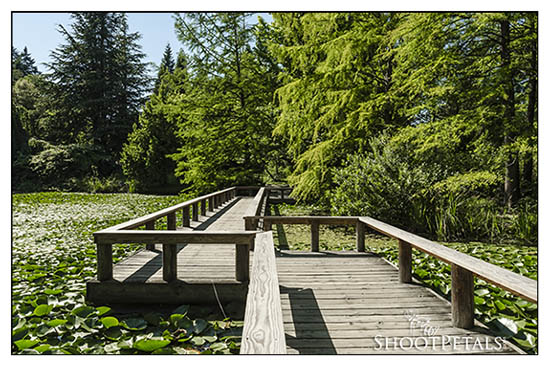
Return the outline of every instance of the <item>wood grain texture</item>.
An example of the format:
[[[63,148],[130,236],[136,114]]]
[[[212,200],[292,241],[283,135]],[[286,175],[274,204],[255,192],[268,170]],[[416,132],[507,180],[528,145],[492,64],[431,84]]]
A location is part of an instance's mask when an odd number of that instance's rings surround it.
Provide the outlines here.
[[[97,267],[98,277],[97,275],[98,280],[103,281],[112,279],[113,275],[112,254],[112,244],[97,244]]]
[[[152,220],[146,223],[146,230],[154,230],[155,228],[155,220]],[[149,250],[154,250],[155,248],[155,244],[146,244],[146,249]]]
[[[94,239],[96,243],[155,243],[170,244],[193,243],[231,244],[240,243],[246,243],[258,233],[257,231],[219,231],[215,232],[199,231],[186,232],[177,230],[154,231],[146,230],[120,230],[109,232],[98,232],[94,233]]]
[[[248,294],[247,298],[240,354],[286,354],[286,344],[282,313],[280,302],[279,284],[277,274],[272,232],[265,232],[256,237],[255,249]]]
[[[451,309],[453,324],[453,326],[468,329],[474,326],[474,289],[473,274],[469,271],[460,267],[455,264],[451,264]]]
[[[398,259],[399,267],[399,276],[400,282],[405,283],[410,283],[412,280],[412,252],[411,245],[404,241],[399,240],[399,261]]]
[[[492,264],[486,262],[431,241],[369,217],[360,217],[360,220],[364,222],[367,226],[390,237],[407,242],[414,247],[431,255],[445,262],[457,265],[464,269],[468,270],[478,277],[488,282],[496,285],[531,302],[537,303],[537,281]]]

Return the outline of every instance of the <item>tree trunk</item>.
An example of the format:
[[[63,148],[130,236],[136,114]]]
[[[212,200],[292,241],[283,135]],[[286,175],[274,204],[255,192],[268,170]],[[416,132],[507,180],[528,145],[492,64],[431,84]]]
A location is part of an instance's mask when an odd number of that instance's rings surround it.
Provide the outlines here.
[[[514,124],[515,107],[514,80],[511,68],[509,44],[510,46],[510,25],[508,19],[500,21],[501,39],[501,65],[503,73],[503,80],[505,93],[504,98],[505,109],[503,118],[504,132],[504,145],[506,150],[515,139],[516,134]],[[519,200],[520,196],[519,183],[519,164],[517,150],[507,152],[505,179],[504,187],[506,204],[509,208],[515,206]]]
[[[529,90],[527,112],[528,132],[530,136],[536,136],[536,131],[534,131],[534,126],[536,114],[537,92],[537,47],[535,43],[531,48],[530,66],[531,70],[529,82],[530,89]],[[531,187],[533,180],[533,156],[532,152],[528,152],[524,165],[523,176],[527,187]]]

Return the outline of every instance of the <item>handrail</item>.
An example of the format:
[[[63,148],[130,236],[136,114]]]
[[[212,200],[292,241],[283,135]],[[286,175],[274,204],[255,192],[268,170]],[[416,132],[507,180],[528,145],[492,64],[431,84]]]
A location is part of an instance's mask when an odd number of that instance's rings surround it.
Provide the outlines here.
[[[310,225],[311,231],[311,252],[319,252],[319,225],[354,225],[356,228],[356,243],[357,251],[361,252],[365,252],[364,237],[364,224],[358,220],[358,217],[342,216],[261,216],[257,215],[253,216],[244,216],[245,223],[256,223],[260,220],[263,220],[263,230],[271,230],[273,224],[303,224]],[[256,229],[254,225],[249,224],[249,226],[245,229]]]
[[[537,303],[537,281],[463,253],[457,251],[395,227],[385,223],[369,217],[361,217],[358,219],[371,228],[388,236],[398,240],[402,241],[443,261],[460,267],[483,279],[531,302]]]
[[[268,192],[266,188],[262,186],[258,191],[252,202],[249,205],[245,213],[244,218],[251,217],[255,217],[260,215],[261,211],[264,206],[266,197]],[[255,230],[258,226],[258,220],[245,220],[245,230]]]
[[[241,342],[240,354],[286,354],[286,346],[277,272],[272,232],[266,232],[256,235],[254,255],[244,317],[244,323]]]
[[[166,216],[176,211],[200,202],[203,202],[208,199],[213,198],[230,193],[233,198],[235,195],[235,190],[239,188],[235,186],[195,198],[155,212],[118,224],[100,231],[98,232],[126,229],[133,229],[164,216]]]

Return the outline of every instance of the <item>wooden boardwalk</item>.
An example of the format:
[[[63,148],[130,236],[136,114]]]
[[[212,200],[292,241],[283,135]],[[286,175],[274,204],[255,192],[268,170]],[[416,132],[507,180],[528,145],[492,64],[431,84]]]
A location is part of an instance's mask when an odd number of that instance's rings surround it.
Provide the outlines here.
[[[371,253],[345,252],[302,252],[284,250],[275,252],[287,354],[294,354],[458,354],[497,353],[516,354],[520,350],[489,335],[488,329],[478,325],[469,330],[452,327],[450,303],[422,285],[401,283],[397,269],[383,259]],[[177,263],[177,283],[168,283],[162,280],[162,246],[157,244],[154,250],[143,250],[113,266],[113,281],[92,283],[92,293],[116,295],[112,302],[128,300],[133,297],[132,287],[148,287],[151,299],[168,295],[178,302],[213,302],[216,296],[222,304],[246,301],[247,282],[235,281],[235,245],[187,244],[178,246]],[[215,231],[244,230],[243,217],[254,199],[250,197],[236,197],[214,211],[209,211],[191,223],[191,227],[176,227],[182,231]],[[168,290],[168,284],[173,288],[177,284],[176,291]],[[254,255],[252,250],[250,264]]]

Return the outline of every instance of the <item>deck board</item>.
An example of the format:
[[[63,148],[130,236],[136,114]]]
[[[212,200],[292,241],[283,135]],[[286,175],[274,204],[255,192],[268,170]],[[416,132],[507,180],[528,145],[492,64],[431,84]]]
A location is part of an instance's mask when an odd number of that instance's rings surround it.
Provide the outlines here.
[[[476,354],[483,353],[502,354],[517,354],[520,350],[507,344],[500,348],[486,328],[477,325],[472,331],[452,327],[450,303],[422,285],[400,283],[397,269],[383,259],[371,253],[343,252],[329,251],[317,253],[282,250],[276,253],[276,261],[280,292],[280,299],[288,354]],[[246,284],[235,281],[235,245],[210,245],[188,244],[179,246],[177,262],[178,283],[167,283],[162,280],[162,245],[157,245],[154,251],[142,250],[115,265],[113,269],[114,280],[110,286],[123,293],[131,301],[132,287],[145,286],[150,287],[152,296],[166,292],[173,286],[182,287],[173,294],[181,300],[188,300],[180,294],[191,290],[185,287],[203,284],[204,288],[198,289],[197,297],[211,293],[211,283],[215,283],[223,303],[235,300],[230,298],[232,293],[246,294]],[[216,231],[244,230],[244,215],[253,198],[249,197],[237,197],[214,212],[207,212],[206,216],[200,216],[198,222],[191,222],[191,228],[177,228],[186,231],[193,230]],[[455,345],[438,343],[422,349],[422,339],[418,348],[411,348],[392,347],[391,340],[426,337],[418,323],[411,326],[411,315],[430,323],[434,337],[457,337]],[[474,344],[475,338],[483,341],[482,348]],[[389,337],[389,348],[379,344]],[[96,282],[95,286],[101,286],[101,282]]]

